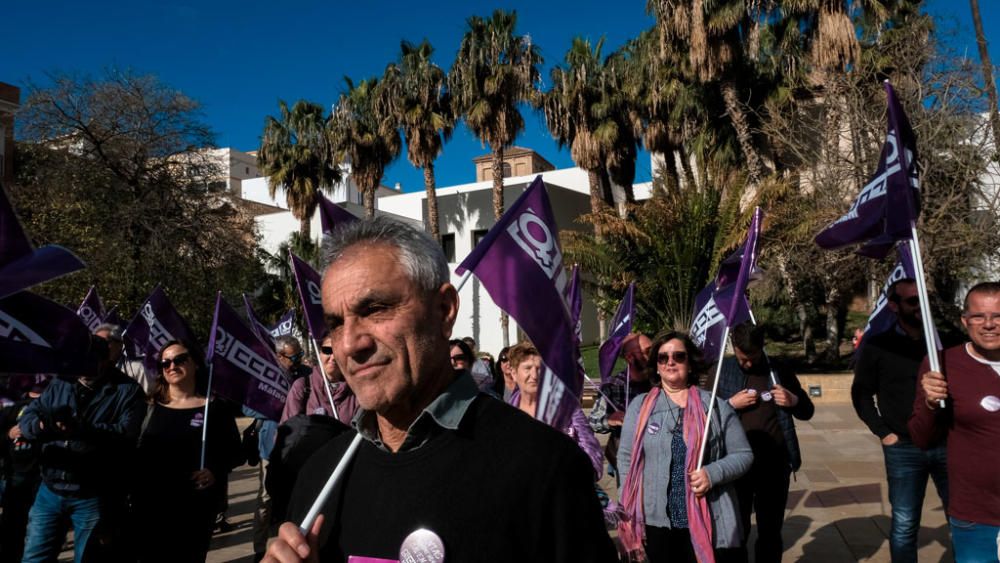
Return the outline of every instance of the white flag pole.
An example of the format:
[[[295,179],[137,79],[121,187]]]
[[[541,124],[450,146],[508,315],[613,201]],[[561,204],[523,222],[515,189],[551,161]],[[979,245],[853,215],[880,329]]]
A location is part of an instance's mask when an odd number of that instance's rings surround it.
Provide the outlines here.
[[[455,286],[456,288],[456,292],[460,292],[463,287],[470,277],[472,273],[471,269],[467,269],[465,273],[461,277]]]
[[[305,535],[309,533],[315,521],[323,507],[326,503],[334,487],[346,469],[347,465],[352,459],[362,440],[362,436],[359,432],[354,438],[343,455],[299,527],[300,531]]]
[[[200,460],[200,470],[205,468],[207,430],[209,411],[209,406],[211,395],[212,382],[213,378],[214,364],[210,363],[208,367],[209,374],[205,400],[202,430],[202,438]]]
[[[712,411],[717,395],[717,390],[721,373],[730,328],[727,322],[720,340],[719,355],[710,400],[708,406],[704,430],[698,457],[697,469],[701,469],[703,464],[703,460],[708,439],[712,416]],[[693,392],[698,392],[697,387]],[[689,387],[689,393],[691,392]]]
[[[332,394],[329,387],[329,380],[326,372],[324,363],[320,356],[320,352],[315,339],[309,338],[312,342],[313,349],[316,356],[323,379],[323,385],[330,403],[331,408],[333,412],[332,415],[336,420],[341,421],[335,407]]]
[[[935,342],[933,320],[930,308],[924,270],[915,222],[911,220],[910,224],[911,228],[912,243],[911,252],[915,271],[923,328],[924,337],[929,365],[931,371],[940,372],[940,364]],[[945,408],[945,399],[938,402],[940,407]]]

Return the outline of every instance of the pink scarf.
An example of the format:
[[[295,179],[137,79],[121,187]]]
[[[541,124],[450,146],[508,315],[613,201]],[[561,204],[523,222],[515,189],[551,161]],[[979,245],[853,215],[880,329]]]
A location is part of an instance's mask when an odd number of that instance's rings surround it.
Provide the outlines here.
[[[643,500],[644,441],[649,418],[660,395],[660,387],[654,387],[646,396],[641,406],[632,445],[632,458],[621,490],[621,502],[625,516],[617,529],[628,560],[644,560],[645,522]],[[712,521],[707,498],[695,496],[690,487],[690,481],[685,479],[685,493],[689,530],[694,551],[699,563],[715,563],[712,536]],[[686,448],[685,469],[687,475],[696,470],[698,463],[697,456],[699,451],[706,418],[703,405],[697,388],[689,388],[687,407],[683,415],[683,435]]]

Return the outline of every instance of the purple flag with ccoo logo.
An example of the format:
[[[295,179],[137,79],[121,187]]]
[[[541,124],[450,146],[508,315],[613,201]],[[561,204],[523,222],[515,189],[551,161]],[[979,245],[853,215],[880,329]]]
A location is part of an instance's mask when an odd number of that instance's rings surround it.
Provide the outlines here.
[[[91,333],[81,319],[71,310],[36,294],[24,291],[0,299],[0,365],[5,373],[51,373],[71,375],[85,374],[92,366],[89,361],[89,352]]]
[[[87,294],[77,310],[77,314],[92,333],[100,324],[104,322],[107,315],[105,311],[103,303],[98,294],[95,286],[91,286]]]
[[[222,298],[220,292],[217,299],[206,361],[212,370],[212,390],[219,395],[247,406],[272,420],[279,421],[290,386],[282,370],[275,361],[272,349],[268,349],[255,332],[245,325],[237,314]]]
[[[569,425],[573,411],[578,408],[583,382],[580,373],[574,326],[570,316],[568,300],[569,285],[557,236],[558,232],[542,177],[538,176],[525,191],[509,208],[455,271],[460,275],[470,270],[486,289],[495,303],[515,320],[539,351],[545,367],[541,376],[536,418],[560,429]]]
[[[863,188],[847,213],[829,225],[815,237],[816,244],[825,249],[835,249],[854,244],[865,243],[858,251],[860,255],[878,259],[885,257],[896,241],[911,238],[911,226],[918,216],[920,209],[920,192],[915,135],[891,85],[886,81],[888,130],[875,174]]]
[[[306,323],[311,336],[317,347],[321,344],[319,340],[325,331],[325,324],[323,314],[321,292],[321,276],[307,263],[290,252],[290,256]]]
[[[258,318],[246,293],[242,294],[246,313],[249,324],[254,333],[259,337],[269,350],[275,350],[275,345],[274,338],[267,326],[262,323]]]
[[[126,346],[125,350],[131,360],[141,359],[148,374],[158,374],[157,354],[164,344],[172,340],[183,341],[197,348],[198,342],[189,326],[172,305],[162,287],[158,285],[143,304],[124,332],[134,345],[130,347]]]

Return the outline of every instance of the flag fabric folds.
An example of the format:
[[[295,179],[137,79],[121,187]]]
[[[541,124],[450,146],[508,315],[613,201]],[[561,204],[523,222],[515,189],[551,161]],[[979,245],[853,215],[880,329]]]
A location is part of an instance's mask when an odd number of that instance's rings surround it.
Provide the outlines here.
[[[36,285],[85,268],[85,263],[69,250],[57,245],[47,245],[37,249],[33,247],[22,227],[2,186],[0,186],[0,299]]]
[[[91,334],[84,322],[71,310],[50,300],[29,292],[20,292],[0,300],[0,364],[7,373],[49,373],[71,375],[87,374],[93,366],[89,353]]]
[[[243,294],[242,296],[248,321],[251,329],[272,353],[275,348],[275,344],[274,337],[271,333],[270,329],[263,323],[258,318],[247,295]]]
[[[865,243],[857,252],[861,255],[878,259],[885,257],[896,241],[910,238],[912,226],[920,212],[920,190],[918,177],[916,144],[915,135],[891,85],[886,81],[888,129],[875,174],[863,188],[848,212],[828,226],[815,237],[816,244],[825,249],[834,249],[856,244]]]
[[[103,303],[98,294],[95,286],[91,286],[83,301],[81,303],[76,312],[81,319],[90,331],[94,332],[99,325],[105,321],[107,314],[105,311]]]
[[[271,336],[275,338],[292,334],[294,328],[295,318],[295,309],[289,309],[278,321],[276,324],[269,329]]]
[[[746,288],[751,274],[755,271],[758,254],[758,240],[762,218],[759,206],[754,213],[746,240],[736,251],[723,260],[716,278],[696,296],[692,323],[690,331],[693,342],[702,350],[706,364],[717,360],[723,352],[722,335],[726,327],[731,327],[745,322],[751,318],[749,304],[746,298]]]
[[[158,372],[156,355],[164,344],[172,340],[185,341],[188,345],[197,347],[197,341],[192,330],[173,306],[161,286],[157,286],[143,304],[124,332],[132,345],[124,348],[130,359],[142,359],[147,373],[154,374]]]
[[[272,420],[279,420],[286,400],[290,385],[272,352],[249,327],[245,325],[233,309],[224,300],[218,293],[206,362],[212,369],[212,392],[245,405]]]
[[[582,324],[580,316],[582,309],[582,290],[580,286],[580,268],[578,264],[573,270],[573,274],[571,278],[568,301],[570,309],[570,316],[574,332],[576,345],[579,346],[582,342]]]
[[[578,365],[578,351],[575,343],[575,329],[570,316],[568,300],[568,278],[557,236],[558,232],[542,178],[538,176],[527,189],[510,207],[456,270],[460,276],[469,270],[476,276],[498,306],[513,318],[540,352],[545,368],[541,376],[537,418],[557,428],[565,427],[578,406],[583,384]]]
[[[319,194],[319,204],[321,223],[321,228],[323,235],[327,235],[331,233],[337,225],[359,220],[358,218],[338,205],[334,203],[321,194]]]
[[[323,316],[321,293],[321,276],[307,263],[290,252],[290,256],[304,315],[309,332],[317,347],[321,344],[319,340],[325,331],[325,324]]]
[[[632,331],[634,312],[634,282],[630,283],[611,323],[611,330],[608,338],[599,348],[599,364],[602,384],[608,383],[612,375],[612,371],[625,339]]]
[[[893,328],[897,321],[897,316],[888,305],[889,301],[888,297],[891,286],[898,281],[905,279],[915,280],[917,276],[910,247],[910,241],[902,241],[897,246],[897,261],[883,285],[872,312],[864,329],[863,345],[867,337],[884,332]],[[935,327],[933,333],[938,351],[943,348]]]

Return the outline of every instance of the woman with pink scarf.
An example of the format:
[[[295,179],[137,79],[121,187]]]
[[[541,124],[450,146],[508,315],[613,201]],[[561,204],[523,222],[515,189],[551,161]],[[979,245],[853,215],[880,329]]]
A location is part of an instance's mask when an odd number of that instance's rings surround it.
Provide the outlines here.
[[[647,370],[652,389],[631,401],[625,417],[618,456],[620,468],[628,468],[619,496],[626,517],[619,526],[619,535],[627,560],[637,560],[706,563],[738,558],[742,535],[734,481],[750,469],[754,457],[735,411],[724,401],[716,401],[711,413],[710,431],[703,465],[699,470],[697,458],[708,414],[709,393],[697,388],[701,365],[701,353],[685,333],[671,332],[656,338],[650,351]]]

